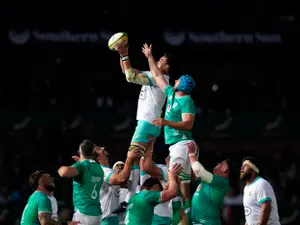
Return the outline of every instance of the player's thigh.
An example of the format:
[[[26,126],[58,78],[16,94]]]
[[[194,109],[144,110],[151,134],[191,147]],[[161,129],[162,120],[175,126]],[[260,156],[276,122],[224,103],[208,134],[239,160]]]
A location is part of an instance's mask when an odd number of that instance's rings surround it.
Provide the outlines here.
[[[146,121],[139,120],[137,123],[137,125],[134,134],[132,138],[131,143],[148,143],[149,141],[149,136],[154,136],[152,137],[156,138],[160,135],[161,129],[161,127],[157,127]]]
[[[182,141],[184,142],[179,142],[170,146],[169,151],[170,149],[170,166],[172,166],[176,163],[181,165],[183,167],[183,171],[180,175],[181,180],[184,182],[190,182],[191,173],[191,169],[188,155],[188,151],[187,144],[190,142],[194,142],[192,141]]]
[[[78,210],[74,213],[72,221],[73,220],[74,221],[78,221],[81,223],[79,224],[86,225],[97,225],[101,224],[101,216],[90,216],[80,213]]]

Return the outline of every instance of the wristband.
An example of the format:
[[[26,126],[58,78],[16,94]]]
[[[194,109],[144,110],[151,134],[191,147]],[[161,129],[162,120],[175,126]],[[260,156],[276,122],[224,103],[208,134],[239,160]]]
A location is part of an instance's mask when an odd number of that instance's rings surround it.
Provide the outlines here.
[[[196,156],[196,154],[194,153],[189,153],[189,157],[192,156]]]
[[[128,61],[129,60],[129,56],[127,55],[120,58],[122,59],[120,60],[124,61]]]

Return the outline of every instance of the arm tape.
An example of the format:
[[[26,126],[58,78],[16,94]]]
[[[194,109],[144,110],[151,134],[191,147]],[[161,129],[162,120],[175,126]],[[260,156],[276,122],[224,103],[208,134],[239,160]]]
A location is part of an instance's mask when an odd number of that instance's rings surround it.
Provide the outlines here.
[[[196,176],[197,177],[202,179],[200,180],[202,180],[207,183],[211,183],[213,179],[213,174],[209,172],[197,161],[195,161],[191,166]]]
[[[132,68],[130,68],[125,71],[126,78],[128,82],[133,82],[134,81],[136,76],[136,71]]]

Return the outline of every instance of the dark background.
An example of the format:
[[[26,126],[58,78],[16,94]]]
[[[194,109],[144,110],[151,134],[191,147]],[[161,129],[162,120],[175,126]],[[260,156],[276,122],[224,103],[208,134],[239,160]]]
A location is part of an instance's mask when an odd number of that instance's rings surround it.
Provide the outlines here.
[[[28,175],[38,169],[45,169],[56,177],[57,190],[55,194],[60,206],[60,211],[68,214],[67,209],[72,209],[71,184],[69,180],[62,180],[55,174],[59,166],[73,163],[71,157],[77,151],[79,143],[86,138],[106,147],[111,153],[111,162],[125,159],[127,148],[135,127],[136,105],[140,86],[127,83],[120,70],[118,55],[107,48],[108,39],[114,32],[127,31],[129,36],[131,62],[135,68],[147,69],[147,61],[141,53],[141,47],[144,42],[152,43],[155,56],[159,57],[165,52],[173,53],[177,62],[172,75],[173,81],[183,73],[191,74],[198,83],[193,95],[197,108],[197,114],[194,136],[201,149],[200,161],[209,169],[226,157],[234,158],[240,166],[243,156],[252,155],[258,158],[262,166],[263,175],[271,182],[276,192],[282,224],[299,224],[299,148],[300,122],[298,105],[299,92],[298,42],[299,38],[297,8],[292,1],[278,2],[257,1],[247,2],[213,0],[198,2],[137,2],[127,1],[107,2],[33,1],[29,3],[11,2],[4,7],[5,23],[2,30],[4,35],[2,53],[0,127],[0,224],[14,224],[18,220],[31,192],[27,185]],[[223,215],[228,225],[243,223],[244,215],[241,203],[242,184],[226,198]],[[157,142],[155,152],[157,162],[162,162],[168,151],[161,137]],[[9,213],[4,217],[4,211]]]

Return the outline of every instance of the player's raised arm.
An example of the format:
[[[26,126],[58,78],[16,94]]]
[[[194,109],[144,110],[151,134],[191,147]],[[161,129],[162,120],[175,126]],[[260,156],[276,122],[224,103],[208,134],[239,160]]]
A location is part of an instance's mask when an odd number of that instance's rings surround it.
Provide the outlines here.
[[[181,171],[182,173],[182,167],[179,165],[181,164],[174,164],[174,165],[170,171],[169,170],[168,177],[168,189],[162,191],[161,194],[161,202],[166,202],[176,197],[178,193],[178,187],[176,178]]]
[[[62,177],[77,177],[75,176],[79,175],[79,172],[78,168],[77,168],[73,166],[61,166],[58,170],[58,174]]]
[[[137,150],[129,151],[128,154],[123,170],[119,173],[114,172],[106,177],[105,180],[107,182],[110,184],[115,185],[117,185],[125,183],[129,178],[131,172],[131,168],[133,164],[136,159],[141,157],[141,153],[136,149]]]
[[[186,144],[188,145],[189,158],[192,169],[197,178],[199,178],[203,181],[207,183],[211,183],[213,179],[213,174],[207,171],[200,163],[197,159],[197,146],[192,142]]]
[[[148,46],[147,44],[144,44],[142,50],[142,51],[147,59],[148,59],[149,67],[153,77],[155,79],[157,86],[159,86],[160,87],[162,91],[164,91],[166,86],[168,85],[168,83],[163,75],[163,74],[160,69],[159,69],[155,60],[152,54],[152,45]]]
[[[119,46],[116,47],[116,50],[119,52],[120,56],[120,64],[122,71],[125,75],[128,82],[137,84],[142,85],[149,85],[150,83],[146,75],[144,74],[140,71],[136,69],[132,68],[131,63],[129,59],[128,50],[128,45],[126,42],[122,42]]]
[[[146,173],[147,173],[152,177],[160,180],[164,180],[164,175],[162,169],[156,166],[152,159],[153,147],[154,147],[155,139],[151,138],[151,139],[148,146],[147,150],[144,156],[143,164],[143,168]]]

